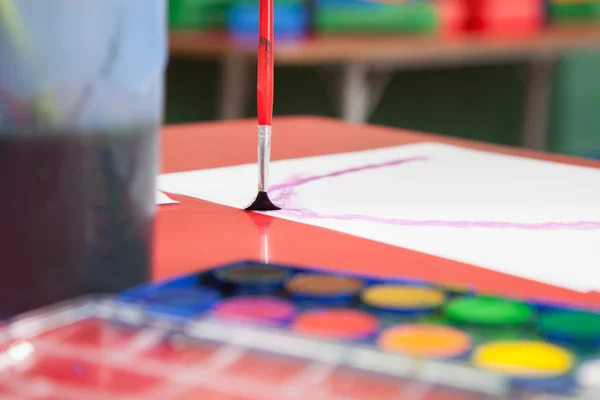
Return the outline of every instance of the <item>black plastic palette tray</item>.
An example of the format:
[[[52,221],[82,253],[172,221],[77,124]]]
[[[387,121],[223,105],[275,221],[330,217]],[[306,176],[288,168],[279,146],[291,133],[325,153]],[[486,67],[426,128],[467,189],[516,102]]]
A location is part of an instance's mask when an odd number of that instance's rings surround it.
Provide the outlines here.
[[[425,360],[453,365],[467,365],[476,370],[500,375],[507,379],[513,397],[544,393],[573,398],[593,393],[593,399],[600,399],[600,313],[535,301],[523,301],[479,294],[460,288],[441,287],[423,282],[399,279],[387,280],[361,276],[336,274],[312,269],[245,261],[215,268],[209,271],[137,287],[120,295],[118,300],[141,306],[150,314],[184,321],[207,316],[224,321],[242,323],[246,326],[267,327],[299,336],[331,341],[351,346],[366,346],[384,353],[399,355],[418,362]]]
[[[411,359],[365,346],[300,336],[278,328],[244,324],[207,317],[191,320],[179,317],[157,315],[138,305],[116,301],[111,298],[89,298],[75,300],[30,313],[11,321],[0,330],[0,399],[71,400],[115,400],[122,399],[135,400],[258,400],[311,399],[332,400],[508,400],[508,384],[502,376],[475,369],[467,365],[427,361],[416,363]]]

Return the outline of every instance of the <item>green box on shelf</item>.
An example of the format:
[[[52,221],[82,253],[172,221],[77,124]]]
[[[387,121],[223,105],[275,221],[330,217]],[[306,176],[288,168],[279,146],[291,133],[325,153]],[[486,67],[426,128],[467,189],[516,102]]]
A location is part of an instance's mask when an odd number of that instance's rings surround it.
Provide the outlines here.
[[[274,4],[275,6],[279,5],[304,4],[308,4],[308,0],[274,0]],[[259,4],[259,0],[230,0],[230,4],[235,5],[239,4],[244,5],[254,5],[258,6]]]
[[[550,3],[550,14],[552,19],[557,21],[578,20],[596,20],[600,18],[600,1],[590,1],[592,2],[587,2],[568,4]]]
[[[436,9],[430,2],[420,2],[413,4],[391,4],[387,6],[377,7],[335,6],[322,6],[316,8],[314,25],[316,30],[323,33],[346,32],[404,32],[427,33],[436,31],[438,26],[438,17]]]
[[[225,26],[227,19],[228,12],[231,0],[169,0],[169,23],[171,28],[176,29],[202,29],[221,28]]]

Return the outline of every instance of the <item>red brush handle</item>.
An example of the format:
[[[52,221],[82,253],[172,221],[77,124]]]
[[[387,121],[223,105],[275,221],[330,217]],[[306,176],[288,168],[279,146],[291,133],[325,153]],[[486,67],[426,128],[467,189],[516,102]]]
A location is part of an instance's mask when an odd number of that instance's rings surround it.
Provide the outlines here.
[[[273,107],[274,69],[273,56],[273,0],[260,0],[259,27],[258,62],[257,85],[257,91],[258,125],[271,125],[272,121]]]

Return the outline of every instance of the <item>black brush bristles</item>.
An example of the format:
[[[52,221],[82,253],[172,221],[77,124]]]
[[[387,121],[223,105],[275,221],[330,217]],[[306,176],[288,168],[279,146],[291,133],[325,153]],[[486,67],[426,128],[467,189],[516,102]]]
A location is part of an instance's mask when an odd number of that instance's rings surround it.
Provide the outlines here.
[[[266,191],[259,191],[257,196],[253,203],[244,210],[247,211],[259,211],[263,212],[268,211],[274,211],[282,209],[271,202]]]

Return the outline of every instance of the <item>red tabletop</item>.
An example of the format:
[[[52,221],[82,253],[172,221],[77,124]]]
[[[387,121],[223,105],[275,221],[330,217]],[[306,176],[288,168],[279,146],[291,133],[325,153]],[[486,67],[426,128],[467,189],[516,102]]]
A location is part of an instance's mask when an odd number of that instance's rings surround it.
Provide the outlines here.
[[[405,249],[317,227],[259,214],[250,213],[200,200],[173,195],[181,204],[160,206],[158,211],[154,279],[160,279],[201,270],[220,264],[243,259],[262,259],[264,255],[263,238],[268,237],[268,262],[297,264],[339,271],[374,274],[380,276],[418,278],[446,284],[466,284],[482,291],[521,297],[542,297],[600,308],[600,293],[584,294]],[[331,119],[312,117],[284,117],[274,119],[272,159],[277,160],[370,149],[428,141],[435,141],[490,151],[600,168],[600,162],[596,161],[411,132],[390,128],[366,125],[354,125]],[[256,162],[256,120],[237,121],[168,126],[164,129],[162,143],[163,172],[168,173]]]

